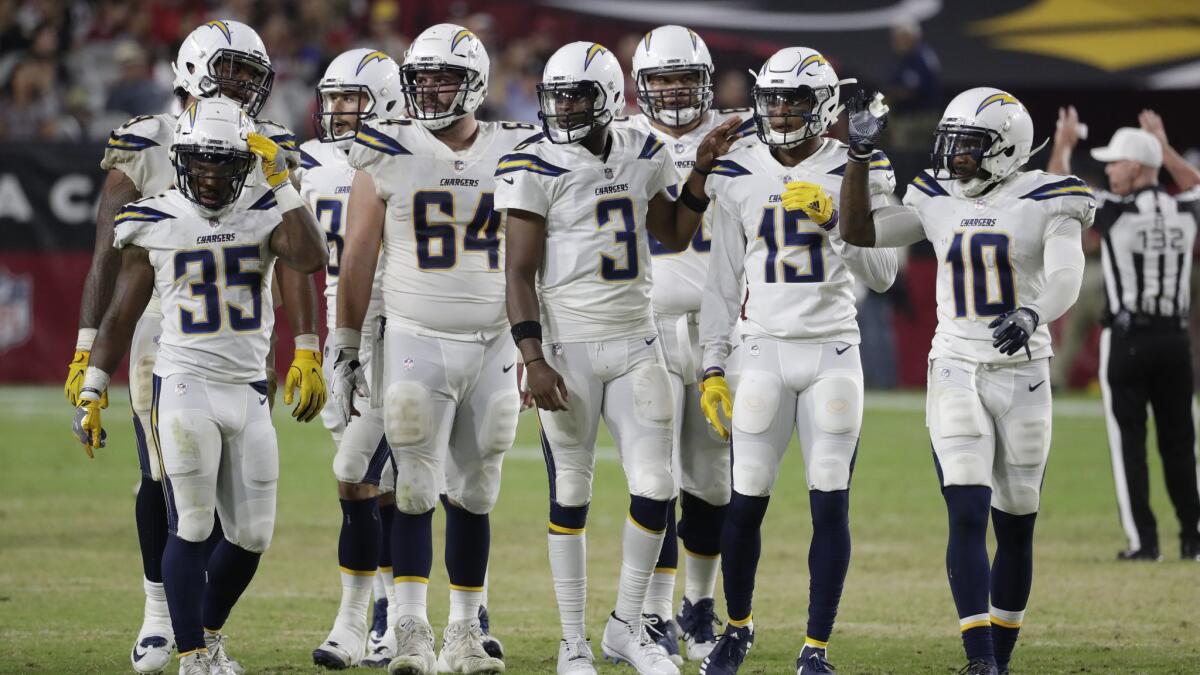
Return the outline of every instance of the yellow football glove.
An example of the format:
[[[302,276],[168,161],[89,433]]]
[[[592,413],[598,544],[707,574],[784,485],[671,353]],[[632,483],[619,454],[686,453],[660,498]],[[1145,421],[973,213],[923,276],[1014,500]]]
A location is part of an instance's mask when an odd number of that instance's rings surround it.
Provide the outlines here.
[[[821,226],[827,225],[836,215],[836,208],[832,198],[820,185],[807,182],[788,182],[782,195],[782,203],[785,209],[792,211],[803,211],[810,220]]]
[[[260,134],[251,132],[248,137],[248,143],[250,151],[261,158],[263,172],[271,188],[277,187],[289,180],[289,172],[286,160],[279,146],[269,138]]]
[[[73,432],[82,445],[89,458],[94,458],[93,449],[105,447],[106,441],[106,432],[102,429],[100,396],[91,388],[80,393],[73,422]]]
[[[73,406],[78,406],[80,402],[80,392],[84,379],[85,373],[90,361],[90,351],[77,350],[68,368],[68,376],[64,388],[64,393],[69,403]],[[107,390],[100,397],[100,408],[105,410],[108,406]]]
[[[729,432],[720,414],[723,412],[725,420],[731,420],[733,400],[727,383],[723,375],[711,375],[704,379],[700,385],[702,394],[700,404],[707,421],[723,440],[728,440]]]
[[[285,405],[291,405],[295,399],[296,388],[300,392],[298,402],[291,415],[300,422],[308,422],[318,416],[325,404],[327,397],[327,391],[322,369],[322,358],[319,351],[304,349],[296,349],[293,361],[290,365],[285,383]]]

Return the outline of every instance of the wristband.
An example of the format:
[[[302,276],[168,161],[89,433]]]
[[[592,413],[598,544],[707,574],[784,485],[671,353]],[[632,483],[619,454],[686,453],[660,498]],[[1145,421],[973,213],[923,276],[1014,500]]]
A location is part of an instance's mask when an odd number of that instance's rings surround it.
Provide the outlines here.
[[[839,211],[835,207],[829,220],[818,226],[827,231],[831,231],[838,225],[839,219]]]
[[[703,214],[706,210],[710,203],[710,199],[706,197],[702,199],[695,196],[685,187],[680,191],[679,203],[685,207],[697,213]]]
[[[515,344],[519,345],[522,340],[528,338],[533,338],[541,342],[542,340],[542,327],[539,321],[523,321],[513,325],[510,331]]]
[[[867,151],[865,155],[858,155],[852,148],[848,150],[848,159],[856,163],[869,163],[874,153],[874,147]]]
[[[705,177],[709,176],[712,172],[712,168],[705,170],[701,169],[695,165],[693,165],[692,170],[696,173]]]
[[[702,378],[702,382],[713,377],[724,377],[725,373],[724,368],[716,367],[710,367],[706,369]]]
[[[523,362],[526,369],[527,368],[534,363],[541,361],[545,361],[544,357],[539,356],[531,360]]]
[[[314,334],[302,334],[294,337],[294,345],[296,350],[306,350],[316,352],[320,352],[320,345],[318,336]]]
[[[339,327],[334,330],[333,346],[336,357],[336,352],[346,349],[353,349],[356,351],[360,348],[361,340],[361,331],[346,327]]]
[[[85,388],[89,388],[101,393],[107,390],[110,380],[110,375],[99,368],[90,366],[86,369],[83,383],[81,389]]]
[[[77,339],[75,350],[90,352],[92,348],[95,338],[98,333],[98,329],[90,328],[82,328],[78,330]]]
[[[298,208],[304,207],[305,203],[290,181],[286,180],[274,189],[277,207],[280,213],[285,213]]]

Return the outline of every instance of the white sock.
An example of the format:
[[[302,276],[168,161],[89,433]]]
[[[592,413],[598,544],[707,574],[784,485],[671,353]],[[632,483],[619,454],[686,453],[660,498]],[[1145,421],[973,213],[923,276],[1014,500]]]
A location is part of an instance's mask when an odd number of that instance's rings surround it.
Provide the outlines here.
[[[396,593],[392,567],[378,567],[377,579],[382,580],[384,587],[384,592],[388,602],[387,618],[389,627],[394,626],[399,617],[396,605]]]
[[[584,613],[586,605],[587,578],[586,573],[586,535],[582,533],[577,535],[573,534],[548,534],[550,564],[563,633],[563,638],[569,642],[585,637]]]
[[[397,621],[404,616],[416,616],[428,622],[427,611],[427,600],[428,580],[415,577],[400,577],[395,579],[395,600]]]
[[[469,590],[463,587],[457,587],[451,586],[450,593],[450,603],[449,622],[456,622],[477,619],[481,600],[483,594],[482,590]]]
[[[488,597],[489,575],[490,569],[485,571],[485,576],[483,588],[480,601],[480,605],[485,608],[488,606]]]
[[[377,573],[374,577],[372,587],[373,600],[377,601],[381,598],[386,597],[386,587],[384,584],[384,580],[381,574]]]
[[[349,634],[355,643],[365,642],[369,626],[369,614],[374,574],[368,575],[347,573],[344,569],[341,573],[342,592],[341,602],[331,635],[335,633]],[[347,639],[342,637],[339,641]]]
[[[685,596],[693,603],[703,599],[714,597],[715,587],[720,568],[720,556],[701,556],[685,551]]]
[[[669,568],[656,568],[651,577],[643,606],[643,614],[655,614],[665,619],[670,619],[673,615],[673,599],[676,575],[676,570]]]
[[[648,586],[665,537],[665,530],[652,532],[633,522],[630,515],[625,522],[623,534],[623,555],[615,610],[614,614],[619,620],[627,622],[640,621],[642,607],[645,600]]]
[[[164,630],[168,633],[172,633],[172,625],[163,584],[152,582],[144,577],[143,582],[145,597],[143,625],[140,632],[145,632],[149,628],[159,633]]]

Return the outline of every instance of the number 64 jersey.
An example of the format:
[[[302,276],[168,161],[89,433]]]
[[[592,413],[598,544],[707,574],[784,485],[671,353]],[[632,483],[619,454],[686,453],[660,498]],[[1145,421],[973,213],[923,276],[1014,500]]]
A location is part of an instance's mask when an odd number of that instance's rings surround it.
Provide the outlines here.
[[[265,366],[274,320],[270,286],[275,256],[269,248],[270,236],[282,220],[271,189],[246,190],[230,211],[215,221],[200,215],[193,204],[176,189],[126,205],[115,218],[114,247],[121,248],[131,245],[147,249],[155,274],[154,286],[161,300],[162,327],[154,373],[161,377],[184,373],[230,384],[254,383],[265,379]]]
[[[1015,363],[1052,356],[1049,322],[1043,320],[1029,341],[1029,355],[1022,351],[1008,357],[993,347],[993,329],[987,327],[997,316],[1029,304],[1042,293],[1045,283],[1044,242],[1055,236],[1073,236],[1077,241],[1082,228],[1090,227],[1095,214],[1095,199],[1086,184],[1076,177],[1050,174],[1039,170],[1017,173],[976,198],[962,196],[957,180],[936,180],[927,172],[922,172],[911,182],[902,201],[919,212],[926,239],[933,245],[939,263],[936,288],[938,322],[929,358],[950,357],[977,363]]]

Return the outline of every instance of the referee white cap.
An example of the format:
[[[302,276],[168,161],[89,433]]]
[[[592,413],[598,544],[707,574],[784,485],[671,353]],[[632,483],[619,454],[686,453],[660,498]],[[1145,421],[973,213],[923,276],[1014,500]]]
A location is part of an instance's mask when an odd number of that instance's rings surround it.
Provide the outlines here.
[[[1107,146],[1091,149],[1091,156],[1098,161],[1107,163],[1125,160],[1131,160],[1155,168],[1161,168],[1163,161],[1162,146],[1157,138],[1149,132],[1139,128],[1123,127],[1116,131]]]

